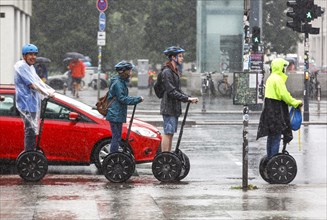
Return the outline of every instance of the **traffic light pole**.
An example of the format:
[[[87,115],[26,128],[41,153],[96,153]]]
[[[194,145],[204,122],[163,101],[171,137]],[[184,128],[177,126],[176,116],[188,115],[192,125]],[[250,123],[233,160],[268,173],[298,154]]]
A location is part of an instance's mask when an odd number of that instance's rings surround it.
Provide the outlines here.
[[[309,93],[309,81],[310,77],[309,72],[309,33],[305,33],[304,50],[305,50],[304,57],[304,65],[305,63],[304,70],[304,105],[303,120],[305,121],[309,121]]]

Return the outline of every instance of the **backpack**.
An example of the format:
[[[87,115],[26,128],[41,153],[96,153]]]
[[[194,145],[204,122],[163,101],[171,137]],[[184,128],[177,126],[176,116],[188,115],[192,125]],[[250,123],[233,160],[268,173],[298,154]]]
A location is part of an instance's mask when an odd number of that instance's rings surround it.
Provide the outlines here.
[[[97,111],[104,116],[108,115],[107,114],[107,111],[108,109],[111,105],[115,99],[117,97],[113,97],[109,102],[108,99],[109,91],[108,91],[105,96],[99,98],[98,102],[96,104]]]
[[[163,71],[165,67],[166,66],[164,66],[159,73],[158,73],[156,82],[155,83],[153,89],[154,87],[154,91],[157,97],[160,99],[163,97],[165,90],[163,79]]]
[[[108,100],[109,92],[112,85],[112,80],[110,83],[109,89],[105,96],[99,98],[98,102],[96,104],[97,111],[104,116],[108,115],[107,114],[107,111],[108,109],[112,104],[116,97],[113,97],[109,102]]]

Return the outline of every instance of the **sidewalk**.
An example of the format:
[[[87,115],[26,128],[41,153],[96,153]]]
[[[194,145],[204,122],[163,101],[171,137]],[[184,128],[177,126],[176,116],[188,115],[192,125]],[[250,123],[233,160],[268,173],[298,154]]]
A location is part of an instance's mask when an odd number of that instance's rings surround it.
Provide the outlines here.
[[[203,101],[202,97],[199,97],[199,103],[190,106],[187,124],[196,125],[194,124],[201,125],[203,124],[208,125],[222,125],[226,124],[233,125],[243,125],[243,105],[233,105],[233,102],[231,98],[221,97],[219,96],[210,100],[206,100],[206,106],[205,104],[206,113],[202,112],[203,106]],[[134,96],[144,96],[144,101],[137,106],[135,117],[142,120],[157,126],[162,126],[162,117],[160,114],[160,100],[155,96],[154,91],[152,96],[149,95],[149,89],[140,89],[133,87],[129,89],[129,95]],[[310,119],[307,123],[303,121],[303,125],[327,125],[327,99],[322,99],[318,108],[318,101],[309,100],[309,113]],[[97,91],[90,88],[88,88],[81,92],[81,101],[93,106],[96,103]],[[250,110],[249,115],[250,119],[248,124],[258,124],[261,112],[262,111],[254,111]],[[104,95],[107,90],[100,90],[100,96]],[[127,112],[132,113],[132,109],[130,106]],[[186,104],[183,104],[183,110],[185,110]],[[183,120],[181,116],[179,120]]]

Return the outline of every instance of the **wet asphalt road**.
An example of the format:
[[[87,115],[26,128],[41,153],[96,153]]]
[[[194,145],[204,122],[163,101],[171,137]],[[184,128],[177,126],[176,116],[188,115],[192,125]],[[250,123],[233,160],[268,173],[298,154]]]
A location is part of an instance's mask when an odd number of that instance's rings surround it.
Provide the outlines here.
[[[0,182],[0,219],[326,219],[327,194],[326,189],[326,146],[327,126],[323,124],[301,126],[300,137],[297,132],[293,133],[294,139],[287,148],[290,154],[296,159],[298,168],[297,176],[291,184],[285,185],[271,185],[262,180],[258,172],[258,165],[261,158],[265,153],[265,139],[255,140],[257,124],[249,125],[249,183],[259,188],[244,192],[238,188],[242,185],[242,133],[241,116],[242,106],[235,106],[228,104],[230,100],[220,100],[214,105],[208,106],[208,110],[213,111],[205,114],[200,113],[201,107],[192,104],[189,119],[196,123],[190,123],[185,127],[182,142],[180,148],[190,158],[191,170],[187,177],[180,183],[162,184],[153,177],[151,169],[151,163],[137,165],[136,172],[127,183],[119,184],[109,183],[105,177],[97,173],[95,166],[50,166],[49,172],[43,180],[37,183],[26,183],[15,174],[5,172],[1,173]],[[156,101],[142,103],[144,107],[138,107],[140,118],[151,120],[159,125],[161,118],[154,112],[158,109]],[[319,122],[326,122],[326,100],[320,112],[315,111],[315,103],[310,104],[313,108],[311,120]],[[84,90],[86,102],[94,99],[94,91]],[[250,122],[258,120],[259,114],[254,112],[250,117]],[[217,122],[210,125],[198,122]],[[144,93],[145,91],[131,91],[131,93]],[[224,109],[230,112],[223,115]],[[146,108],[152,109],[147,113]]]

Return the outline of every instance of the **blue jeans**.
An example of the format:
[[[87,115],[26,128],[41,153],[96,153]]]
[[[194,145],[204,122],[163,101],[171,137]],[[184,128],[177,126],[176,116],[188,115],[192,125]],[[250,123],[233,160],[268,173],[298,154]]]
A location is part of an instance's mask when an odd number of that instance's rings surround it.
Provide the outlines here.
[[[122,127],[123,123],[111,122],[110,121],[110,125],[112,133],[112,137],[110,149],[110,153],[117,152],[119,152],[118,151],[120,144],[122,132]]]
[[[267,142],[267,158],[269,159],[273,157],[275,155],[279,153],[279,150],[281,138],[281,134],[277,134],[275,135],[268,135]]]

